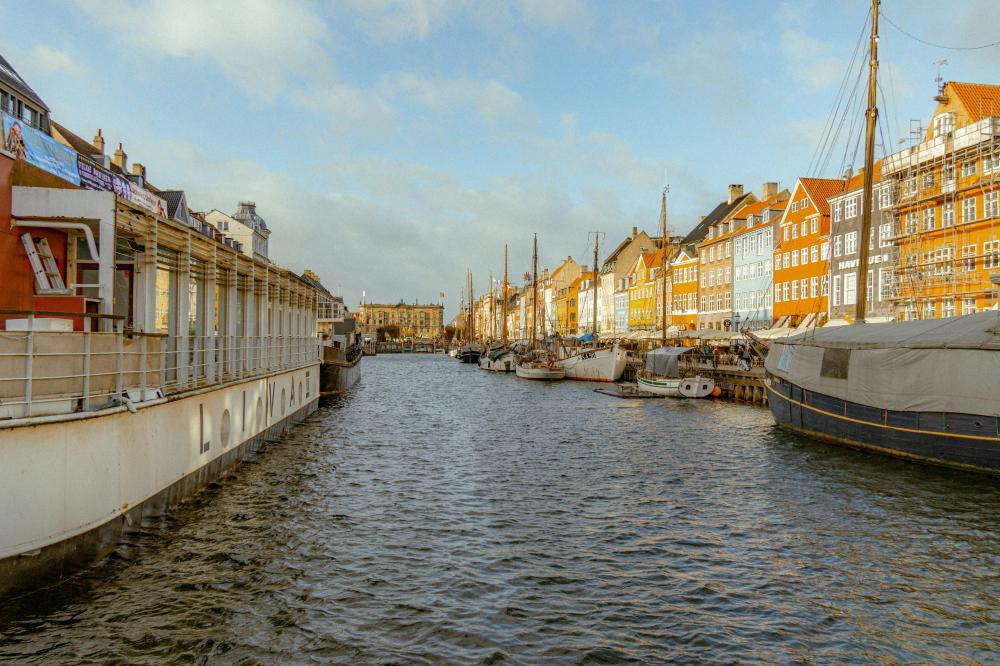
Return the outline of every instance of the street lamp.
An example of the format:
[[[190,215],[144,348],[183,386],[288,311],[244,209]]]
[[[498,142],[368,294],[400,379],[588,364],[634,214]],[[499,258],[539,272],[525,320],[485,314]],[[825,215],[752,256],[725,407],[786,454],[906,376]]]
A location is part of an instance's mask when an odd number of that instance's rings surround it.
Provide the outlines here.
[[[739,312],[737,312],[734,317],[734,325],[735,323],[734,331],[738,333],[740,330],[740,321],[741,317]]]

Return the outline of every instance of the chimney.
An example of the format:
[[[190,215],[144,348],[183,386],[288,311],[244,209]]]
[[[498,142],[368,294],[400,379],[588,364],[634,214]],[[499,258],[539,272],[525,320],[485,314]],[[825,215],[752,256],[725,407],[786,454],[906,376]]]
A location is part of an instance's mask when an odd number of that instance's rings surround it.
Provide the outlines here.
[[[735,202],[739,198],[743,195],[743,186],[740,184],[730,184],[728,188],[728,203],[731,204]]]
[[[104,138],[102,134],[102,131],[99,127],[96,133],[92,140],[92,144],[99,154],[104,154],[105,147],[105,143]]]
[[[637,237],[638,233],[638,230],[636,226],[633,226],[632,229],[631,236],[633,239]]]
[[[124,151],[121,142],[115,152],[111,163],[117,166],[124,172],[126,172],[127,164],[127,155]]]
[[[141,177],[144,182],[146,179],[146,168],[143,164],[139,163],[132,163],[131,171],[133,175]]]
[[[762,200],[766,200],[776,195],[778,191],[778,182],[764,182],[762,189]]]
[[[699,223],[700,223],[707,217],[704,215],[700,215],[699,218]]]
[[[848,166],[843,173],[843,179],[848,180],[853,177],[854,173],[853,168],[852,166]]]

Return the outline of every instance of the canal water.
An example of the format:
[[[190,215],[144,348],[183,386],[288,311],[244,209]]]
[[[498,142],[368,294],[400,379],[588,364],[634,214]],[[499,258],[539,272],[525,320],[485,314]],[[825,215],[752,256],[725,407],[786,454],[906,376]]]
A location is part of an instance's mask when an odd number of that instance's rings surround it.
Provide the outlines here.
[[[800,439],[775,430],[765,409],[724,402],[616,399],[595,393],[587,383],[545,384],[492,375],[442,356],[398,355],[364,359],[362,383],[349,396],[326,405],[284,440],[171,516],[151,524],[100,565],[60,586],[7,604],[0,612],[0,658],[19,662],[434,663],[893,662],[996,662],[1000,657],[1000,488],[993,479],[895,461]]]

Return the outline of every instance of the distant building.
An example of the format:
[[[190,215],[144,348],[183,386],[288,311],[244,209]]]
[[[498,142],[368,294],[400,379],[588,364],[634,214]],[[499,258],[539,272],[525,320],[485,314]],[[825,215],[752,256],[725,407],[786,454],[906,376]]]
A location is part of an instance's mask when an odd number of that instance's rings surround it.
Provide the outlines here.
[[[46,134],[50,133],[49,118],[49,108],[33,89],[28,85],[4,58],[0,55],[0,110],[17,119],[29,126],[39,130]]]
[[[776,223],[780,218],[790,196],[788,189],[777,192],[777,183],[765,183],[760,201],[749,205],[739,213],[744,219],[743,226],[733,233],[733,326],[755,330],[771,328],[773,320],[772,287],[773,267],[773,242]]]
[[[360,327],[367,332],[375,332],[380,327],[394,325],[400,328],[400,337],[437,338],[444,328],[444,306],[440,304],[407,304],[402,301],[396,304],[383,304],[363,303],[359,306],[357,318]]]
[[[240,201],[235,214],[229,215],[218,210],[214,209],[205,214],[205,220],[223,234],[240,244],[240,251],[246,255],[262,260],[269,261],[268,252],[268,240],[271,233],[264,220],[256,211],[255,203],[251,201]]]

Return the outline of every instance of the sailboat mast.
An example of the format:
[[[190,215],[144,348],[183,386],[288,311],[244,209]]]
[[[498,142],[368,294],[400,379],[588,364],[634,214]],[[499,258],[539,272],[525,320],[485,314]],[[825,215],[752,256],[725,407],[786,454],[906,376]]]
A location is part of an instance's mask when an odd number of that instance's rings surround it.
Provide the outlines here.
[[[508,296],[507,292],[508,274],[508,251],[507,244],[505,244],[504,255],[504,274],[502,292],[501,296],[503,300],[502,311],[502,344],[505,349],[508,343],[507,329],[508,309]]]
[[[592,323],[592,335],[596,344],[598,334],[597,329],[598,316],[597,313],[597,299],[598,295],[597,290],[598,260],[598,242],[600,231],[595,231],[593,275],[592,284],[592,306],[593,310]]]
[[[862,220],[859,243],[859,262],[857,270],[856,285],[857,300],[855,315],[855,322],[864,322],[867,310],[867,268],[869,257],[869,247],[872,227],[874,143],[878,111],[876,94],[878,61],[877,55],[878,37],[879,0],[872,0],[872,21],[868,91],[868,108],[866,114],[865,159],[863,195],[862,200]]]
[[[533,288],[532,307],[532,348],[535,347],[537,336],[537,284],[537,246],[537,232],[534,236],[532,288]]]
[[[666,218],[666,201],[667,187],[665,185],[662,193],[661,210],[661,249],[662,253],[661,262],[661,346],[666,346],[667,326],[667,271],[668,267],[667,254],[668,240]]]
[[[489,337],[491,341],[495,338],[495,320],[496,316],[495,309],[495,294],[492,273],[490,270],[489,275],[490,294],[489,301],[490,306],[489,309],[490,316]]]

